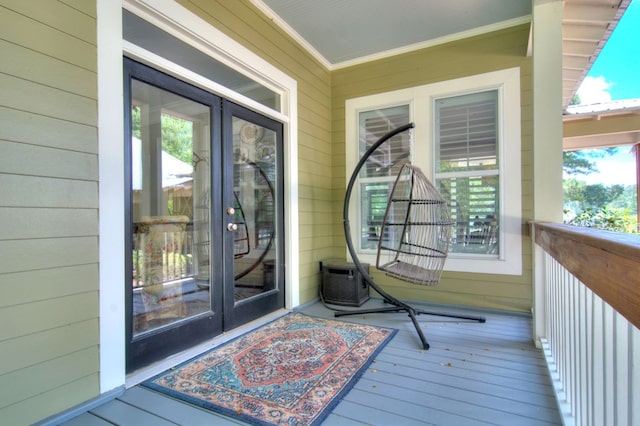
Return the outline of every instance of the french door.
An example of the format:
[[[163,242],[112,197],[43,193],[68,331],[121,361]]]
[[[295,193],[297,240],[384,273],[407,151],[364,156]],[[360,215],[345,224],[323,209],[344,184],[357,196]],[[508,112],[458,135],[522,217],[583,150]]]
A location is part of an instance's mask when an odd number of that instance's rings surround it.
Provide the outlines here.
[[[127,329],[127,370],[132,371],[278,309],[284,307],[283,234],[282,124],[144,65],[125,58],[125,143],[128,162],[126,219],[129,229],[126,243]]]

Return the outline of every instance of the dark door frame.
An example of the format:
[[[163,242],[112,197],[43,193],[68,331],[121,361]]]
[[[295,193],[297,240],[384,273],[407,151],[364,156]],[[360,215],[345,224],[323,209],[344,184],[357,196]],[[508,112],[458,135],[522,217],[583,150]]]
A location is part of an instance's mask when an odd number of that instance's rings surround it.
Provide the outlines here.
[[[285,298],[284,261],[284,187],[283,124],[275,120],[255,112],[148,66],[124,57],[124,103],[125,107],[124,152],[126,176],[125,181],[125,227],[129,227],[125,237],[125,262],[126,348],[126,369],[129,373],[163,358],[194,346],[223,332],[284,307]],[[131,84],[132,78],[207,106],[210,110],[211,164],[210,228],[211,248],[220,247],[223,255],[219,256],[211,251],[210,278],[211,310],[138,336],[133,336],[133,301],[131,275],[133,269],[132,248],[132,234],[131,142],[132,132],[131,105]],[[234,302],[233,253],[233,240],[225,228],[226,220],[224,209],[233,197],[233,157],[232,122],[234,116],[274,131],[277,135],[276,154],[278,160],[276,190],[277,221],[276,228],[277,235],[275,275],[277,281],[275,290],[269,291],[239,303]]]

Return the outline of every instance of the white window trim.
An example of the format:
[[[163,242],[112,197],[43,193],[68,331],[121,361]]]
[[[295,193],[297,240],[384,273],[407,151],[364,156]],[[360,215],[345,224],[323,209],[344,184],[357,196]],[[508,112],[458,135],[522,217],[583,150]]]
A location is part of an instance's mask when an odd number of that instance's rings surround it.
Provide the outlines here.
[[[285,197],[285,254],[286,308],[292,308],[299,305],[298,219],[297,84],[295,80],[180,5],[170,0],[97,0],[98,66],[98,111],[99,169],[99,237],[100,349],[100,392],[104,393],[125,384],[125,325],[124,246],[125,237],[124,210],[124,186],[123,113],[123,71],[122,58],[125,53],[170,73],[184,71],[124,42],[122,38],[122,7],[137,14],[188,43],[206,51],[211,56],[281,95],[281,112],[276,112],[234,92],[224,91],[223,95],[284,123]],[[225,90],[211,82],[206,82],[187,73],[180,78],[193,77],[192,83],[214,89]]]
[[[413,89],[407,89],[397,91],[346,100],[346,127],[345,131],[346,143],[345,151],[346,167],[346,185],[348,183],[360,158],[360,150],[358,137],[359,121],[359,112],[405,105],[409,105],[409,111],[410,121],[414,120],[413,101]],[[361,239],[359,234],[361,229],[360,201],[361,197],[360,180],[358,179],[352,189],[349,216],[350,229],[354,247],[361,261],[376,265],[376,252],[371,250],[360,250]],[[414,140],[412,136],[410,148],[410,157],[415,159],[415,147]],[[347,257],[351,256],[347,249]]]
[[[499,257],[450,253],[445,264],[445,271],[514,275],[522,275],[521,129],[520,96],[520,72],[518,67],[410,88],[346,100],[346,175],[349,180],[358,159],[358,114],[362,111],[406,104],[410,105],[411,118],[415,125],[412,142],[412,160],[433,182],[434,176],[434,165],[432,160],[435,156],[433,114],[436,99],[495,89],[499,92],[500,142],[499,150],[501,223],[499,236],[501,249]],[[359,189],[356,184],[353,191],[349,220],[352,232],[360,229],[359,216],[359,199]],[[360,260],[375,265],[375,254],[358,252]]]

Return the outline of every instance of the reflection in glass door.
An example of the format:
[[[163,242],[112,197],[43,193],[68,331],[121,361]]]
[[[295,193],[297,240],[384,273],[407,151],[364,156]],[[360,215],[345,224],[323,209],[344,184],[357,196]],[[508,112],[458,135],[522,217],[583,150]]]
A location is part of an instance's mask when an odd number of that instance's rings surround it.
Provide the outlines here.
[[[282,142],[282,125],[230,102],[224,102],[223,107],[224,111],[223,127],[230,129],[223,141],[225,158],[231,157],[232,169],[225,179],[225,200],[232,209],[226,213],[231,220],[228,225],[233,231],[231,243],[234,256],[230,269],[234,275],[227,277],[227,282],[232,286],[233,292],[225,297],[224,312],[225,327],[233,327],[284,306],[284,293],[281,287],[282,279],[278,260],[283,258],[281,231],[283,227],[282,208],[281,150]]]
[[[133,233],[132,250],[133,332],[134,336],[210,310],[209,259],[209,215],[208,198],[210,182],[209,157],[209,107],[137,80],[132,80],[133,107],[131,157],[132,163],[132,215]]]
[[[220,197],[212,197],[211,187],[220,186],[221,170],[211,164],[220,164],[220,98],[136,62],[125,59],[125,101],[128,109],[126,139],[129,164],[126,219],[130,227],[126,245],[128,325],[127,370],[131,371],[221,333],[222,327],[222,256],[212,255],[212,246],[221,246],[222,236],[212,224],[222,222]]]
[[[234,134],[239,135],[234,140],[234,189],[236,234],[234,241],[234,297],[236,302],[246,299],[274,288],[273,265],[275,258],[274,246],[275,232],[275,185],[276,181],[275,168],[275,149],[276,143],[275,132],[238,118],[234,116],[233,121]]]

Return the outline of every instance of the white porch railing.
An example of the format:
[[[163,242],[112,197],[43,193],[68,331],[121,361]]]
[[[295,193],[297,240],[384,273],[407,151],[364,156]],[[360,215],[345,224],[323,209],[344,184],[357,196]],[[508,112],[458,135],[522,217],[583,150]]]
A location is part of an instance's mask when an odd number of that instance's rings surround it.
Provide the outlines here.
[[[571,425],[640,425],[640,331],[636,324],[640,310],[639,295],[640,265],[636,258],[640,240],[627,240],[619,247],[612,249],[617,242],[607,238],[609,233],[600,233],[588,230],[581,236],[576,234],[580,228],[566,229],[561,225],[535,224],[536,242],[544,249],[545,289],[545,336],[541,340],[565,423]],[[601,269],[597,283],[589,270],[594,267]],[[608,277],[605,283],[603,277]]]

